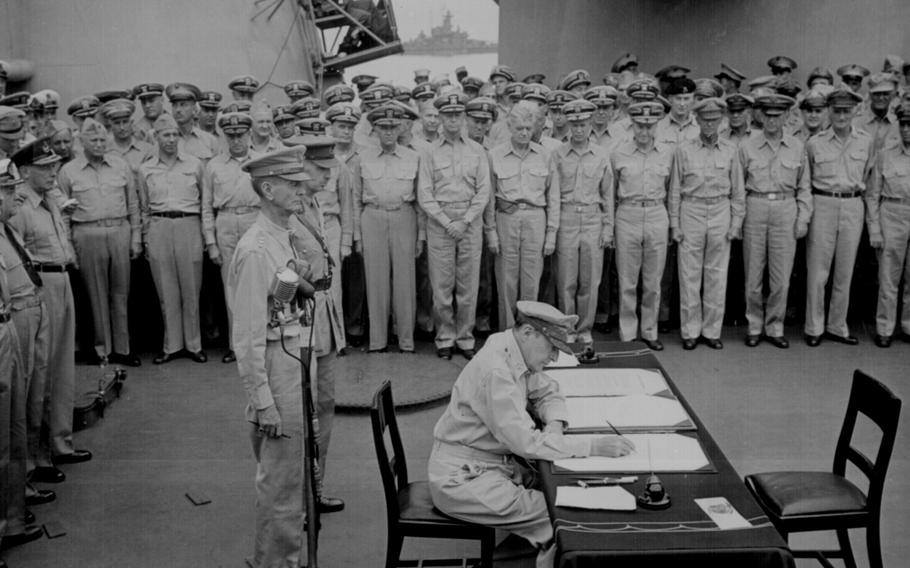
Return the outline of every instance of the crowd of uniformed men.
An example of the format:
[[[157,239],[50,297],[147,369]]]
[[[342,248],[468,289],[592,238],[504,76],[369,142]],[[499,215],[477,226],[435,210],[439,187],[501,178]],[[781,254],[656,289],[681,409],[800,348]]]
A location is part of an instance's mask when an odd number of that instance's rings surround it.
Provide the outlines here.
[[[295,144],[299,135],[334,138],[330,177],[315,197],[322,215],[311,248],[325,250],[325,276],[317,282],[331,294],[331,341],[338,353],[367,341],[368,352],[386,352],[393,342],[402,353],[414,353],[416,338],[433,338],[439,358],[475,355],[475,336],[513,325],[516,301],[541,299],[578,318],[578,341],[590,345],[593,329],[609,333],[617,321],[621,341],[640,339],[652,349],[664,349],[658,335],[678,324],[684,350],[701,343],[720,350],[724,315],[747,324],[746,345],[766,342],[785,349],[784,320],[804,311],[804,339],[812,347],[825,339],[856,345],[846,323],[854,270],[862,276],[864,298],[877,286],[874,344],[883,347],[910,333],[910,288],[898,293],[910,272],[910,97],[906,88],[910,65],[891,55],[877,74],[857,65],[813,69],[804,88],[792,76],[797,63],[784,55],[769,59],[770,75],[750,79],[725,63],[714,78],[690,79],[686,68],[674,64],[651,75],[639,71],[635,55],[623,54],[598,86],[585,69],[569,72],[551,90],[540,73],[519,79],[508,65],[496,65],[486,81],[458,68],[455,81],[417,69],[414,87],[394,86],[363,74],[318,92],[309,81],[292,81],[283,88],[289,100],[269,107],[252,75],[230,81],[231,99],[186,83],[149,84],[77,97],[66,109],[71,122],[58,118],[59,95],[53,91],[6,94],[0,100],[0,414],[0,464],[5,472],[0,527],[4,548],[40,537],[26,504],[47,503],[55,494],[30,483],[61,482],[66,475],[55,466],[92,458],[71,444],[76,316],[69,274],[77,274],[86,299],[93,361],[140,365],[130,341],[128,314],[132,267],[146,259],[159,301],[164,333],[155,365],[183,356],[205,363],[201,338],[221,282],[203,284],[203,265],[218,266],[227,295],[235,250],[260,213],[260,199],[245,163]],[[234,349],[256,338],[230,339],[222,361],[235,361]],[[344,506],[327,498],[326,511]],[[334,387],[322,394],[331,403]]]

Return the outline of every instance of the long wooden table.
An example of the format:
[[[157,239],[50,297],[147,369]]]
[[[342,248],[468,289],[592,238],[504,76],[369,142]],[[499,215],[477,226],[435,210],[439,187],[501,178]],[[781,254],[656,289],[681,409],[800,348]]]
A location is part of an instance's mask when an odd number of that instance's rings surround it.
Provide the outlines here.
[[[661,370],[674,393],[696,424],[698,437],[713,467],[711,472],[665,473],[658,474],[672,501],[671,508],[655,511],[639,508],[633,512],[601,511],[555,507],[557,486],[575,485],[578,478],[592,477],[587,474],[555,472],[551,462],[540,462],[541,480],[555,531],[559,566],[576,568],[633,566],[639,568],[650,566],[687,566],[736,568],[763,567],[794,567],[794,560],[785,542],[749,494],[739,476],[653,353],[638,343],[599,343],[594,346],[601,358],[594,368],[648,368]],[[694,501],[695,498],[724,497],[752,525],[748,529],[720,530]],[[643,492],[647,475],[638,474],[639,481],[624,487],[637,496]]]

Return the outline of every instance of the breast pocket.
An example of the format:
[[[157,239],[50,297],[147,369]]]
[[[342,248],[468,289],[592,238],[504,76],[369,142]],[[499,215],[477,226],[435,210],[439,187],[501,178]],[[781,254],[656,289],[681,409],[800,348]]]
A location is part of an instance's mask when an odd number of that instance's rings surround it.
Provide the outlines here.
[[[189,197],[194,197],[198,198],[200,193],[198,185],[198,181],[195,172],[182,172],[179,181],[179,187],[184,192],[183,195]]]
[[[520,172],[517,166],[501,166],[494,169],[503,191],[517,191],[520,186]]]
[[[381,179],[384,172],[384,168],[382,164],[376,164],[367,162],[361,163],[361,174],[362,178],[370,180],[377,180]]]
[[[548,173],[548,169],[542,166],[534,166],[528,169],[528,183],[530,191],[538,191],[542,192],[545,191]]]
[[[442,157],[433,157],[433,173],[434,181],[438,182],[444,179],[450,178],[454,175],[453,170],[453,162],[450,156],[446,156]]]
[[[582,168],[582,172],[585,178],[589,181],[599,182],[602,177],[605,169],[603,163],[599,162],[591,162],[586,164]]]
[[[787,187],[796,187],[798,181],[799,167],[800,166],[799,162],[790,158],[782,158],[779,164],[780,170],[780,183]]]
[[[822,154],[816,156],[812,174],[817,177],[823,177],[825,178],[837,176],[837,154]]]

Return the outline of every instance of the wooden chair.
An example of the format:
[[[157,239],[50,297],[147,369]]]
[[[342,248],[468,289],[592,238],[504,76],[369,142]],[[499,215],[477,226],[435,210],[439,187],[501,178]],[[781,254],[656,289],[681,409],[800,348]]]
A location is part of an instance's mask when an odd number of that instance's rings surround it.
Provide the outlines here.
[[[382,479],[387,511],[388,536],[385,567],[390,568],[398,566],[467,566],[475,564],[479,559],[436,559],[420,561],[398,560],[404,537],[474,540],[481,541],[480,567],[492,568],[492,559],[495,542],[495,532],[493,528],[464,522],[444,515],[434,507],[430,495],[428,481],[409,482],[406,462],[395,412],[390,381],[385,381],[374,395],[371,410],[373,437]],[[385,441],[386,431],[391,445],[391,458]]]
[[[832,472],[798,472],[794,471],[763,473],[746,476],[745,483],[762,508],[785,539],[793,532],[836,530],[839,546],[838,550],[793,550],[794,556],[800,558],[815,558],[824,566],[833,567],[827,558],[842,558],[848,568],[856,567],[847,529],[865,527],[870,567],[882,568],[880,537],[880,511],[885,479],[897,431],[901,402],[887,387],[858,369],[854,375],[845,418],[835,450]],[[859,414],[864,415],[877,425],[882,434],[877,455],[874,461],[850,444]],[[858,487],[845,478],[846,466],[849,461],[868,478],[868,491],[865,495]]]

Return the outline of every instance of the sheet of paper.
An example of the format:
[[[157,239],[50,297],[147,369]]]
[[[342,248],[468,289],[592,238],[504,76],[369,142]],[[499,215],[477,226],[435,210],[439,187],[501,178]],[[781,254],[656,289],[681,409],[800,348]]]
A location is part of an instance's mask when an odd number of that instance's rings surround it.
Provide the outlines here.
[[[557,486],[556,506],[563,507],[603,510],[632,511],[636,510],[636,501],[634,496],[625,489],[619,486],[591,487],[587,488],[568,486]]]
[[[566,402],[570,431],[589,430],[610,431],[607,421],[622,432],[624,428],[641,429],[693,429],[694,424],[678,400],[659,396],[637,395],[628,396],[598,397],[567,397]]]
[[[726,498],[722,497],[716,497],[712,498],[693,499],[699,506],[721,530],[725,530],[746,528],[750,528],[751,524],[732,506]]]
[[[549,364],[544,368],[571,367],[578,367],[580,364],[577,358],[574,354],[570,355],[560,350],[558,354],[558,359],[554,362]]]
[[[565,397],[608,396],[642,394],[652,395],[670,390],[669,386],[661,373],[653,369],[600,369],[582,368],[580,369],[554,369],[546,373],[560,385],[560,391]]]
[[[667,472],[697,471],[709,466],[710,462],[697,440],[693,437],[672,433],[661,433],[657,434],[630,434],[624,435],[635,445],[635,451],[628,455],[615,458],[594,456],[583,458],[572,458],[554,461],[554,465],[571,471],[582,472],[621,472],[625,473],[658,471]],[[590,437],[597,435],[585,434],[571,436]]]

